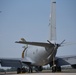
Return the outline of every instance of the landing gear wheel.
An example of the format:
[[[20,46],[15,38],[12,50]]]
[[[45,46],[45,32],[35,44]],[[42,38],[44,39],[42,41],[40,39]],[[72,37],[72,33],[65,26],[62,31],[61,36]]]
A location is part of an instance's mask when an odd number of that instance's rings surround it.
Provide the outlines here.
[[[35,69],[36,72],[41,72],[43,69],[43,67],[41,66],[36,66]]]
[[[52,68],[52,72],[56,72],[56,66],[53,66]]]
[[[32,67],[29,67],[29,73],[33,73]]]
[[[61,66],[57,67],[57,72],[61,72],[61,67],[59,67]]]
[[[22,73],[26,73],[26,69],[24,68],[22,68]]]
[[[21,73],[21,68],[17,68],[17,74]]]
[[[53,66],[52,68],[52,72],[61,72],[61,67],[60,66],[56,67],[58,66]]]

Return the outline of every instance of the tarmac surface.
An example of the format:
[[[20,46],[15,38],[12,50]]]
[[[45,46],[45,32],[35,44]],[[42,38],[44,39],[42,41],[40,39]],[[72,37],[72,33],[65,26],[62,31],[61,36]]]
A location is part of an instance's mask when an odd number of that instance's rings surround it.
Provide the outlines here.
[[[8,74],[11,75],[76,75],[76,73],[32,73],[30,74]],[[7,73],[6,75],[8,75]]]
[[[43,70],[42,72],[36,73],[37,72],[31,73],[27,73],[17,74],[16,70],[15,72],[0,72],[0,75],[76,75],[76,69],[63,69],[62,72],[60,72],[52,73],[51,70]]]

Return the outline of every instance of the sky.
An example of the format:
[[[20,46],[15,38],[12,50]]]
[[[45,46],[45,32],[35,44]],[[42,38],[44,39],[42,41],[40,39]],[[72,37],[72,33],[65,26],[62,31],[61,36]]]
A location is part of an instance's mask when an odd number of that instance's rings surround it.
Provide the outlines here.
[[[24,38],[28,41],[34,41],[47,42],[47,41],[49,38],[49,20],[51,8],[51,0],[0,0],[0,59],[1,57],[6,58],[21,58],[21,54],[23,50],[22,47],[23,45],[15,43],[15,41],[19,41],[21,39],[19,38]],[[76,43],[76,32],[75,34],[76,30],[76,0],[56,0],[56,27],[57,43],[61,43],[65,38],[66,41],[64,42],[69,42]],[[67,46],[67,45],[63,47],[60,47],[57,52],[57,56],[59,56],[76,55],[76,44],[71,45]]]

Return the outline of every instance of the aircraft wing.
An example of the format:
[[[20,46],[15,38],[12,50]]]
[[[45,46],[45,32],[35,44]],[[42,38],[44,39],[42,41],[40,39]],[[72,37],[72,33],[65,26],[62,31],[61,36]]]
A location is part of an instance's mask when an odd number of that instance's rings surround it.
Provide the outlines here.
[[[48,43],[38,42],[34,42],[22,41],[17,41],[14,43],[18,43],[25,44],[38,46],[46,47],[50,46],[48,47],[52,46],[51,47],[55,45],[51,43],[50,44]]]
[[[29,61],[22,58],[17,59],[19,58],[15,59],[17,58],[0,58],[0,62],[1,66],[6,67],[16,67],[21,68],[23,66],[21,65],[27,64],[31,64],[31,62],[29,62]]]
[[[76,67],[76,56],[67,56],[63,57],[57,57],[57,64],[58,66],[69,65],[75,65]]]

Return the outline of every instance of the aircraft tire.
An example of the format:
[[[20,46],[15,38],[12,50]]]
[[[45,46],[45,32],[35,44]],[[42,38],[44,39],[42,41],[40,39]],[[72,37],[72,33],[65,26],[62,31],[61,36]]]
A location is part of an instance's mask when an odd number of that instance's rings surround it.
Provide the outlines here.
[[[17,74],[21,73],[21,68],[17,68]]]
[[[29,73],[33,73],[32,67],[29,67]]]
[[[40,66],[39,69],[40,73],[43,69],[42,66]]]
[[[26,73],[27,70],[24,68],[22,68],[22,73]]]
[[[53,66],[52,68],[52,72],[56,72],[56,66]]]
[[[57,72],[61,72],[61,67],[59,67],[61,66],[57,67]]]

